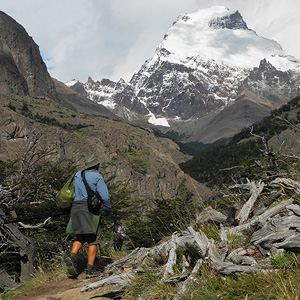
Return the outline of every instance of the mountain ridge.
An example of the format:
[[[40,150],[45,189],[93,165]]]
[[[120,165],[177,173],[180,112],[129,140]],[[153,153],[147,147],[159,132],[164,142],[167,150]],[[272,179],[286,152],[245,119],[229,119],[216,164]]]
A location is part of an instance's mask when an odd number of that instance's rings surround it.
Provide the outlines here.
[[[244,93],[250,93],[268,99],[268,112],[264,107],[260,113],[262,117],[266,116],[271,110],[280,106],[299,94],[300,70],[300,61],[284,52],[277,42],[259,36],[249,28],[239,12],[218,6],[209,9],[199,10],[193,13],[180,15],[167,32],[162,41],[158,46],[153,57],[147,60],[133,76],[129,82],[122,80],[115,82],[105,79],[94,81],[90,78],[85,84],[79,82],[69,86],[78,92],[82,92],[91,100],[104,105],[122,118],[147,126],[156,126],[164,132],[171,130],[177,131],[179,135],[185,136],[184,142],[190,141],[211,142],[224,137],[228,138],[250,123],[246,119],[244,125],[240,122],[232,125],[228,130],[224,130],[213,137],[205,134],[209,129],[209,125],[205,121],[207,115],[217,113],[230,106]],[[204,134],[191,134],[198,119],[202,119],[201,127],[196,128]],[[258,119],[254,116],[252,122]]]

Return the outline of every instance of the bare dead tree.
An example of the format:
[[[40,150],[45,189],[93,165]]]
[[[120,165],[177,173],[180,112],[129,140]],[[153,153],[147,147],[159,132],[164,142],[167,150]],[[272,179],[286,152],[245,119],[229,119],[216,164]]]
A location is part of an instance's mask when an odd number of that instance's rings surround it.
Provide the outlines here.
[[[38,132],[32,131],[31,133],[31,137],[28,141],[28,143],[26,143],[22,152],[21,163],[21,174],[24,174],[25,172],[30,170],[33,166],[51,156],[57,152],[57,146],[55,143],[54,145],[50,143],[42,132]]]
[[[288,125],[288,127],[293,129],[297,131],[300,129],[292,123],[287,119],[282,116],[277,116],[274,118],[282,122],[283,124]]]
[[[250,134],[260,140],[261,140],[264,147],[264,149],[260,149],[261,152],[267,155],[272,155],[273,157],[274,153],[273,150],[272,152],[268,144],[268,142],[264,136],[258,135],[253,132],[254,129],[253,126],[249,126],[248,128],[250,129]]]
[[[25,201],[28,196],[35,193],[38,194],[39,186],[35,187],[38,190],[32,190],[33,188],[27,185],[25,186],[21,183],[25,179],[28,181],[36,181],[36,171],[41,163],[48,161],[57,153],[57,148],[53,141],[48,141],[44,133],[33,130],[30,132],[29,137],[20,152],[19,157],[19,170],[6,178],[0,184],[0,204],[7,210],[0,209],[0,257],[4,258],[13,255],[19,256],[21,270],[18,281],[23,282],[31,278],[33,273],[34,257],[34,244],[33,240],[25,236],[20,230],[20,228],[37,228],[43,226],[50,221],[49,217],[45,222],[33,226],[24,224],[6,223],[5,221],[8,216],[8,211],[12,210],[13,205],[19,202]],[[0,268],[0,285],[8,289],[14,288],[18,283],[12,277],[8,270],[4,270]]]
[[[15,254],[19,255],[20,259],[21,270],[20,277],[20,283],[30,279],[33,273],[34,248],[34,244],[32,240],[21,233],[16,224],[5,224],[5,216],[4,212],[0,208],[0,257],[6,255],[11,254]],[[0,283],[5,284],[5,288],[12,288],[16,286],[16,283],[11,277],[6,270],[0,269]]]

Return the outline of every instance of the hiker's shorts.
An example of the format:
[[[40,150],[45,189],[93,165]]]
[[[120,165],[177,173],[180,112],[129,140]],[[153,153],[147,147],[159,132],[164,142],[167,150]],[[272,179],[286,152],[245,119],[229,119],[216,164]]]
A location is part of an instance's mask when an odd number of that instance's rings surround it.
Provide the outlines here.
[[[82,244],[87,243],[89,245],[99,245],[100,243],[100,227],[99,225],[96,234],[77,234],[75,237],[75,241],[79,241]]]

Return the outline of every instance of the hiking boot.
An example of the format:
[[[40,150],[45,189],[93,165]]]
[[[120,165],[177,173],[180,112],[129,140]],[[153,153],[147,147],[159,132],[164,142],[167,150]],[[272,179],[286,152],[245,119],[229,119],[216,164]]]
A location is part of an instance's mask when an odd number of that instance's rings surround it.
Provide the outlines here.
[[[101,271],[98,271],[94,265],[92,268],[86,270],[86,276],[87,280],[89,278],[97,277],[101,275]]]
[[[66,264],[68,273],[73,276],[77,276],[78,275],[77,266],[77,261],[76,257],[75,257],[71,255],[67,257],[66,256],[65,263]]]

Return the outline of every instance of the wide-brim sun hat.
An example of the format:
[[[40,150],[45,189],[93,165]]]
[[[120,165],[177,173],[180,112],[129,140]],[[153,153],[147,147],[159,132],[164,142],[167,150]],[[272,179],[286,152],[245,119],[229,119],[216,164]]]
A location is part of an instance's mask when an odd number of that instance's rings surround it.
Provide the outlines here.
[[[88,154],[85,158],[85,169],[87,169],[97,165],[100,164],[100,160],[93,154],[89,155]]]

